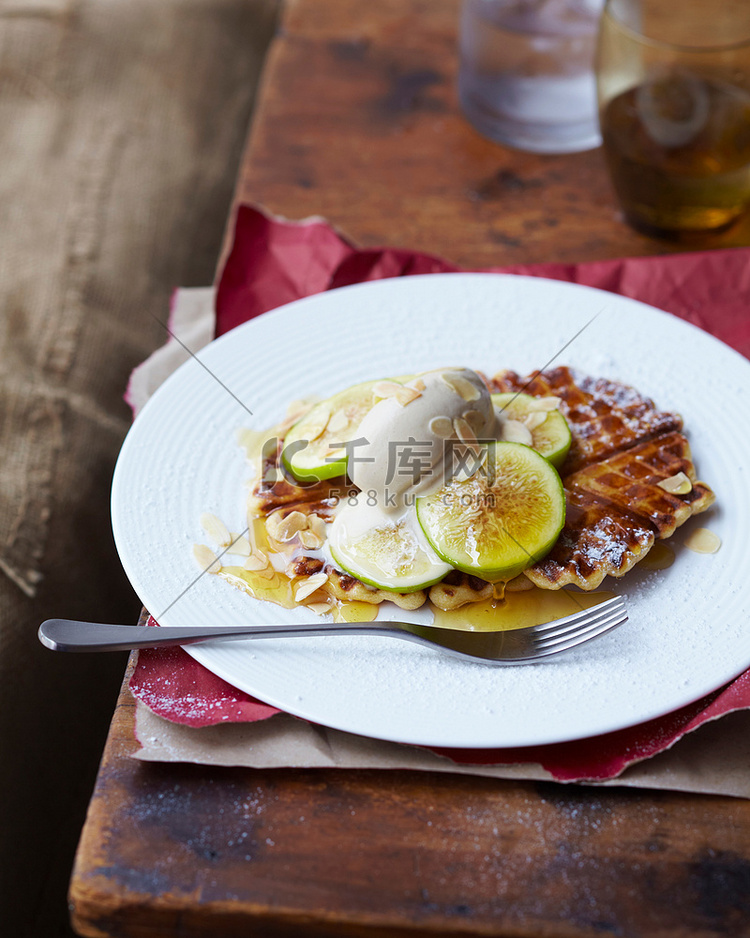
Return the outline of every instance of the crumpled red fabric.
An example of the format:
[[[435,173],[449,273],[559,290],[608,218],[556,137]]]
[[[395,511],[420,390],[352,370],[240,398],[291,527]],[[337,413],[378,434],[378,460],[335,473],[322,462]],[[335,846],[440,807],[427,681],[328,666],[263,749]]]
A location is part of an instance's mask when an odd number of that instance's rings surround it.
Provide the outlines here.
[[[455,272],[459,268],[440,258],[404,249],[358,249],[322,218],[295,222],[275,218],[256,207],[245,205],[238,208],[233,246],[217,286],[216,335],[222,335],[243,322],[304,296],[364,281],[437,272]],[[492,272],[539,276],[587,285],[636,299],[672,313],[700,327],[750,358],[750,250],[742,248],[571,264],[541,264],[491,268]],[[700,726],[736,710],[750,708],[750,670],[708,696],[664,717],[608,734],[571,742],[541,746],[485,750],[438,748],[432,750],[461,764],[538,763],[558,781],[606,780],[617,777],[627,766],[654,756]],[[270,717],[280,711],[225,683],[179,648],[141,651],[130,684],[131,690],[147,707],[168,720],[196,727],[226,722],[250,722]]]

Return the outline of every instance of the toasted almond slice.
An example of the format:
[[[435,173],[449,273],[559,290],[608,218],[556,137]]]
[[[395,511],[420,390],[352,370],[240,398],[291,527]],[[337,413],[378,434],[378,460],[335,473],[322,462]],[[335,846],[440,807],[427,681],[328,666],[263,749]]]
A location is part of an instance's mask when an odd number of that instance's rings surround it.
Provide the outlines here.
[[[453,426],[460,440],[465,443],[472,446],[476,446],[478,443],[477,437],[469,423],[466,419],[460,417],[454,419]]]
[[[544,411],[537,411],[535,410],[526,415],[522,422],[531,432],[539,427],[543,423],[546,421],[548,412]]]
[[[307,528],[307,518],[305,514],[299,511],[292,511],[289,515],[285,516],[279,523],[276,529],[275,538],[282,542],[287,542],[291,540],[300,532]]]
[[[294,598],[296,602],[301,602],[325,584],[328,579],[328,575],[322,571],[307,578],[297,587],[294,593]]]
[[[421,396],[421,390],[415,387],[410,387],[391,381],[383,381],[376,383],[373,387],[373,392],[375,396],[383,399],[394,398],[403,406],[405,406],[414,400]]]
[[[326,539],[327,524],[323,518],[318,515],[311,514],[308,519],[308,529],[323,541]]]
[[[550,411],[559,409],[562,399],[556,396],[547,396],[545,397],[533,398],[528,405],[529,409],[535,411]]]
[[[444,439],[450,438],[453,434],[453,425],[450,418],[446,416],[436,416],[431,419],[429,423],[429,429],[437,436]]]
[[[265,526],[269,537],[275,540],[281,540],[278,536],[278,529],[283,519],[279,512],[274,512],[265,517]]]
[[[690,478],[682,471],[657,483],[658,487],[671,494],[678,495],[684,495],[692,492],[692,484]]]
[[[331,416],[331,412],[321,414],[321,420],[319,423],[311,425],[307,434],[307,441],[312,442],[322,436],[329,424]]]
[[[339,409],[333,413],[327,424],[327,428],[330,433],[337,433],[344,430],[349,425],[349,418],[343,409]]]
[[[316,550],[322,546],[323,541],[317,534],[310,530],[305,530],[299,533],[299,537],[303,547],[312,550]]]
[[[227,546],[230,542],[231,538],[230,533],[226,525],[216,516],[209,512],[203,512],[200,517],[200,523],[204,531],[210,539],[220,546]]]
[[[205,545],[199,544],[193,545],[193,555],[198,564],[205,572],[212,573],[218,573],[221,569],[221,563],[212,550]]]
[[[420,392],[425,392],[426,388],[425,382],[420,378],[415,378],[411,385]]]
[[[230,544],[229,553],[240,556],[248,556],[252,553],[252,548],[247,536],[243,535],[243,534],[231,533],[230,538]]]
[[[481,395],[479,389],[470,381],[458,375],[451,375],[443,374],[441,377],[446,384],[467,402],[477,401]]]
[[[256,576],[266,580],[272,580],[276,576],[277,572],[273,566],[269,562],[268,566],[253,572],[254,572]]]
[[[423,395],[419,389],[402,386],[400,391],[396,394],[396,398],[401,405],[405,406]]]
[[[697,528],[685,539],[685,546],[695,552],[709,554],[717,552],[721,546],[721,540],[718,536],[708,529],[704,528]]]
[[[485,425],[485,417],[480,410],[471,409],[464,412],[464,419],[468,422],[475,434]]]
[[[327,602],[315,602],[306,604],[306,608],[318,615],[323,615],[331,611],[332,607],[332,604]]]
[[[244,564],[244,569],[251,571],[257,571],[262,570],[268,567],[270,562],[268,556],[263,551],[257,550],[248,556],[248,557]]]
[[[501,431],[501,437],[504,441],[521,443],[527,445],[531,445],[533,438],[530,430],[519,420],[509,419],[502,422]]]
[[[387,398],[396,397],[403,386],[393,381],[380,381],[373,385],[372,391],[375,396],[383,399]]]

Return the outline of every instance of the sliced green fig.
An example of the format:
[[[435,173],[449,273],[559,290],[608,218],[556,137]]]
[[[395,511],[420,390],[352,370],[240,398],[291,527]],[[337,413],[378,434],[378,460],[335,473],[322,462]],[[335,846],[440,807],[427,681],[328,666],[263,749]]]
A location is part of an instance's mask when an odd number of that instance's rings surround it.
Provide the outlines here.
[[[417,517],[427,539],[439,556],[455,568],[489,581],[509,580],[545,556],[557,540],[565,519],[565,495],[560,477],[552,465],[531,447],[512,441],[487,444],[487,456],[480,470],[468,479],[451,481],[435,494],[417,499]]]
[[[335,563],[340,569],[366,584],[385,590],[402,593],[413,592],[438,582],[452,569],[451,565],[440,558],[429,544],[417,521],[413,510],[395,515],[386,514],[376,505],[367,504],[368,496],[361,492],[351,503],[344,506],[331,525],[328,534],[328,547]]]
[[[492,402],[500,419],[501,427],[510,429],[508,436],[504,433],[503,438],[511,438],[514,428],[508,427],[508,421],[513,421],[523,424],[530,434],[530,440],[515,438],[514,442],[526,442],[549,461],[558,470],[563,464],[571,445],[571,433],[563,414],[555,407],[546,410],[547,401],[555,402],[553,398],[537,398],[523,393],[505,392],[492,394]]]
[[[380,382],[370,381],[350,387],[317,404],[292,427],[285,437],[282,458],[285,467],[295,479],[302,481],[317,481],[345,475],[348,455],[344,444],[356,439],[358,426],[377,400],[374,389]]]

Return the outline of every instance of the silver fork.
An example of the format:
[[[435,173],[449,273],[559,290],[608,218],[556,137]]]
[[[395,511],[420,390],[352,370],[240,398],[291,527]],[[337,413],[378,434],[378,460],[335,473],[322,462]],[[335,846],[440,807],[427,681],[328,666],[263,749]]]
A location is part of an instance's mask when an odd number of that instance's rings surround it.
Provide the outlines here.
[[[530,627],[492,632],[463,631],[404,622],[276,625],[163,627],[116,625],[50,618],[39,627],[39,640],[48,648],[58,651],[108,651],[193,644],[208,641],[225,641],[247,639],[357,635],[383,636],[417,642],[466,660],[498,665],[530,663],[577,647],[612,630],[628,618],[622,597],[615,597],[590,608],[551,622]]]

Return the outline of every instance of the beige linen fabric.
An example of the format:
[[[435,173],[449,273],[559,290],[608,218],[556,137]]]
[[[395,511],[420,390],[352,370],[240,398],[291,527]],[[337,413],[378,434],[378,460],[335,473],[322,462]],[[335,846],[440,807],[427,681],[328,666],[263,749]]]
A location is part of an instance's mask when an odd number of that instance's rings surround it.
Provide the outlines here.
[[[108,498],[113,463],[131,417],[122,397],[131,369],[167,338],[161,324],[173,287],[212,282],[263,55],[275,24],[277,0],[0,0],[0,571],[0,790],[2,845],[0,906],[4,932],[18,938],[67,934],[65,896],[74,851],[126,656],[56,656],[40,647],[35,634],[41,619],[56,616],[135,622],[140,606],[121,572],[110,534]]]

